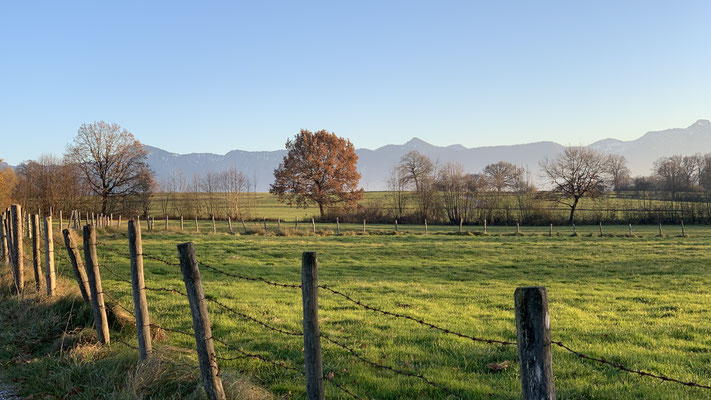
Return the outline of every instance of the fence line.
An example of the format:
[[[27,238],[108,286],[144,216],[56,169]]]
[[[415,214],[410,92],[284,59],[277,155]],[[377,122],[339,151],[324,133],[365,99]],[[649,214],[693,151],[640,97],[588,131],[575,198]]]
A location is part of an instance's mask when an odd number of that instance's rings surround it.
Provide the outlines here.
[[[476,342],[494,345],[514,345],[521,346],[521,342],[478,337],[449,329],[413,316],[389,310],[363,302],[342,291],[317,283],[316,287],[359,307],[388,317],[410,321],[445,334]],[[546,346],[553,345],[579,358],[615,368],[620,371],[658,380],[701,389],[711,390],[711,386],[691,381],[685,381],[664,375],[627,367],[623,364],[608,360],[603,357],[592,356],[576,350],[561,342],[548,338]],[[415,378],[428,385],[458,398],[464,398],[449,388],[426,377],[421,373],[397,368],[369,359],[352,347],[323,333],[318,333],[318,340],[322,339],[330,344],[339,348],[360,362],[378,370],[388,370],[395,374]],[[239,356],[220,356],[213,354],[214,360],[227,361],[242,359],[253,359],[288,370],[304,374],[303,370],[288,365],[283,361],[276,361],[257,353],[250,352],[211,335],[205,340],[212,340],[228,350],[239,353]],[[205,304],[212,303],[223,311],[238,316],[273,332],[296,337],[303,337],[305,333],[285,329],[269,324],[242,312],[213,297],[204,296]],[[199,265],[212,272],[240,280],[262,283],[271,286],[283,288],[302,288],[303,285],[277,282],[260,277],[251,277],[232,273],[196,260],[195,269]],[[89,246],[96,244],[101,248],[114,254],[131,260],[132,256],[104,243],[93,240],[89,228]],[[135,317],[135,313],[120,303],[118,299],[99,287],[94,292],[94,297],[106,296],[117,306]],[[188,294],[178,289],[165,287],[155,287],[146,285],[142,289],[181,295],[188,298]],[[90,262],[87,267],[99,270],[95,250],[84,245],[85,256]],[[333,376],[323,376],[323,380],[350,397],[359,398],[355,393],[333,381]],[[195,333],[173,328],[166,328],[154,322],[149,327],[196,338]],[[115,280],[132,285],[130,281],[102,262],[101,269],[108,271]],[[172,266],[180,265],[169,260],[143,253],[146,258]],[[35,261],[42,250],[38,250],[32,260],[23,253],[18,254],[17,260]],[[136,348],[120,339],[116,340],[132,348]]]

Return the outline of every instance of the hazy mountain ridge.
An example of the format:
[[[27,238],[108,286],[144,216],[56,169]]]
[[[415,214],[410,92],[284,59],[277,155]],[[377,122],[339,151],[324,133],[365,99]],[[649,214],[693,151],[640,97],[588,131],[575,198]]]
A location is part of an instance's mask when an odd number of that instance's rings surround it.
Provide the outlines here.
[[[557,143],[547,141],[515,145],[466,148],[458,144],[442,147],[433,145],[418,138],[414,138],[402,145],[388,145],[375,149],[357,149],[359,171],[362,175],[361,184],[366,190],[384,190],[391,169],[403,155],[412,150],[417,150],[438,163],[460,162],[468,172],[480,172],[486,164],[505,160],[529,169],[534,182],[540,180],[539,162],[547,157],[553,157],[565,147]],[[144,146],[148,152],[148,163],[154,171],[159,182],[165,180],[175,171],[181,171],[188,181],[194,174],[221,170],[234,167],[244,172],[256,185],[258,191],[266,191],[273,179],[273,172],[286,154],[286,150],[268,151],[250,151],[234,150],[222,155],[207,153],[176,154],[151,146]],[[699,120],[688,127],[648,132],[636,140],[625,141],[609,138],[592,143],[589,147],[609,153],[622,154],[627,158],[633,176],[650,174],[653,162],[659,157],[677,154],[711,153],[711,121]]]

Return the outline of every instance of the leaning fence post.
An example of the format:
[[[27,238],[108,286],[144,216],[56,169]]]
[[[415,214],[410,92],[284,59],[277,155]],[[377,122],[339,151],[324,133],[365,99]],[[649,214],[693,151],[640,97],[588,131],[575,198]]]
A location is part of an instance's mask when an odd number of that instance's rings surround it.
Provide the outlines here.
[[[96,249],[96,230],[95,226],[85,226],[83,229],[83,241],[86,264],[86,269],[91,296],[91,300],[95,326],[99,342],[103,344],[110,344],[110,337],[108,323],[103,296],[103,293]]]
[[[243,227],[243,230],[244,234],[247,234],[247,230],[246,225],[243,218],[241,218],[241,222]]]
[[[55,269],[54,262],[54,246],[53,242],[52,219],[51,215],[44,218],[44,227],[45,235],[44,239],[45,245],[45,280],[47,295],[49,296],[53,296],[56,288]]]
[[[0,217],[0,250],[2,253],[3,262],[5,265],[9,265],[9,252],[7,239],[7,235],[5,225],[6,221],[4,212]]]
[[[83,299],[85,303],[90,304],[90,292],[87,275],[77,246],[77,243],[74,237],[74,233],[67,228],[67,229],[62,230],[66,249],[67,249],[69,259]]]
[[[681,220],[681,229],[682,237],[683,237],[687,236],[685,234],[685,229],[683,220]]]
[[[207,306],[202,285],[193,243],[189,242],[178,245],[181,272],[182,272],[190,307],[202,380],[207,396],[211,400],[225,400],[225,395],[217,364]]]
[[[304,252],[302,258],[302,285],[303,319],[304,347],[306,382],[307,400],[324,400],[324,391],[322,359],[318,314],[318,265],[316,252]]]
[[[312,232],[315,233],[316,233],[316,227],[314,218],[313,217],[311,218],[312,222]]]
[[[31,222],[32,238],[33,269],[34,273],[35,282],[37,291],[41,291],[42,282],[43,280],[41,263],[40,240],[40,232],[39,215],[33,213],[30,217]]]
[[[550,321],[548,306],[547,292],[545,287],[518,287],[515,292],[515,314],[523,396],[523,400],[555,399],[555,395],[552,364]]]
[[[139,354],[140,360],[145,360],[152,351],[152,349],[149,314],[147,304],[143,265],[142,242],[140,225],[131,219],[128,223],[128,235],[130,259],[132,291],[138,340]]]

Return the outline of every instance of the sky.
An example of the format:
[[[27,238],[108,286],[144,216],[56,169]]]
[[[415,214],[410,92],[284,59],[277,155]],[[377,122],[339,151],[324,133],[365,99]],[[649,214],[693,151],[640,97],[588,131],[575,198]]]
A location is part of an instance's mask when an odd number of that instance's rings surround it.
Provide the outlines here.
[[[18,1],[0,3],[0,157],[13,164],[49,153],[61,155],[81,124],[99,120],[115,123],[132,132],[141,142],[178,153],[209,152],[223,154],[231,150],[276,150],[302,129],[331,131],[352,141],[356,147],[375,148],[388,144],[402,144],[414,136],[436,145],[462,144],[467,147],[513,144],[548,140],[567,145],[583,145],[608,137],[631,141],[648,131],[688,126],[698,119],[711,119],[711,1],[433,1],[379,1],[136,2]]]

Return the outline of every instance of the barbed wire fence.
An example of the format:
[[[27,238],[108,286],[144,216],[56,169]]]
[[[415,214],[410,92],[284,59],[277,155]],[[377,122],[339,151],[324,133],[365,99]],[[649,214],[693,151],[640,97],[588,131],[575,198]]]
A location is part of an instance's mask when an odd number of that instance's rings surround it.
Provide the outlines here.
[[[343,300],[365,311],[412,323],[439,333],[482,344],[501,346],[518,346],[523,381],[530,379],[529,385],[523,384],[524,398],[537,398],[539,394],[552,392],[553,387],[545,383],[553,381],[551,365],[552,361],[551,347],[556,347],[583,360],[639,376],[698,389],[711,390],[711,386],[629,367],[603,357],[590,355],[574,349],[561,341],[551,339],[545,288],[518,288],[516,296],[517,341],[480,337],[448,328],[420,318],[367,303],[346,292],[318,282],[307,290],[303,283],[307,274],[307,267],[317,269],[315,254],[312,262],[308,264],[305,252],[302,273],[302,284],[278,282],[258,276],[249,276],[226,271],[220,268],[193,258],[192,262],[181,257],[179,262],[143,252],[126,252],[102,242],[87,240],[85,235],[83,250],[88,246],[95,252],[98,248],[133,264],[139,256],[177,269],[189,264],[196,270],[200,267],[205,271],[236,280],[260,284],[280,289],[301,289],[304,300],[304,308],[313,307],[318,311],[318,304],[307,304],[306,297],[320,290]],[[442,393],[461,399],[465,396],[417,370],[399,368],[367,357],[355,348],[318,330],[318,319],[310,322],[316,326],[316,330],[299,331],[276,326],[234,308],[213,296],[203,295],[199,300],[212,309],[238,317],[242,320],[274,333],[318,342],[318,351],[311,354],[306,350],[306,370],[293,366],[293,360],[280,361],[264,355],[246,350],[214,336],[200,337],[198,333],[161,325],[155,322],[149,324],[150,328],[194,338],[199,348],[201,341],[209,340],[220,345],[223,350],[236,356],[218,356],[213,349],[208,363],[199,362],[201,371],[207,366],[216,370],[213,378],[220,379],[217,361],[228,362],[243,359],[251,359],[295,373],[305,378],[309,399],[324,395],[322,382],[326,382],[349,398],[372,398],[334,380],[334,376],[323,373],[320,344],[321,340],[370,368],[417,380]],[[135,310],[122,304],[118,297],[101,288],[101,278],[97,273],[92,291],[99,297],[106,296],[115,305],[138,320]],[[192,312],[194,307],[189,293],[176,288],[144,285],[141,290],[177,295],[187,299]],[[135,291],[134,275],[128,278],[103,262],[98,270],[109,272],[113,280],[127,284]],[[319,374],[315,376],[308,367],[309,359],[317,361]],[[140,352],[141,339],[137,347],[119,337],[116,341]],[[22,258],[29,264],[38,262],[36,257],[44,252],[40,251],[31,258],[22,253]],[[543,297],[546,301],[533,301],[525,296],[529,292]],[[544,371],[543,376],[536,377],[524,370],[524,366],[532,370]],[[184,275],[186,289],[196,284]],[[64,255],[68,264],[72,264],[72,256]],[[87,270],[97,260],[87,261]],[[102,320],[100,316],[94,314],[94,320]],[[519,290],[524,293],[519,301]],[[93,225],[83,228],[93,230]],[[206,389],[211,385],[205,382]]]

